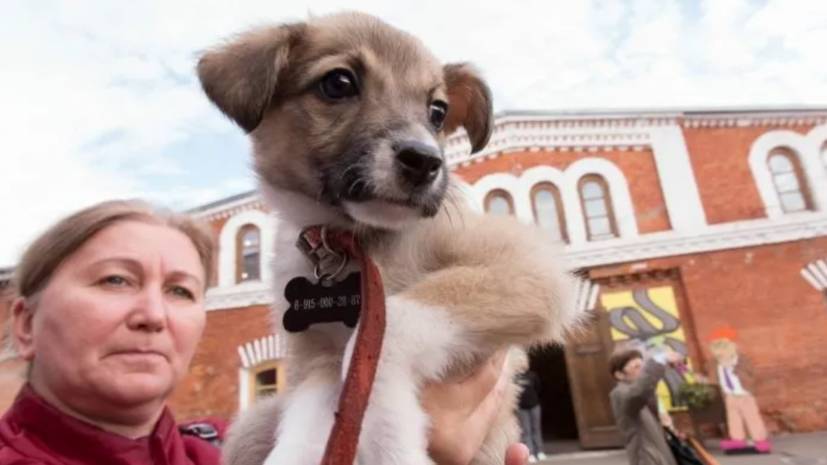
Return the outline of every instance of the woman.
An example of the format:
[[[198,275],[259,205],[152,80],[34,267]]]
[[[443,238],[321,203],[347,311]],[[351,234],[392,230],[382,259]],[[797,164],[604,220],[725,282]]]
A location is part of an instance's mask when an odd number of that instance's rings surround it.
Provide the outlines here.
[[[150,463],[212,465],[219,464],[219,450],[205,441],[180,434],[165,401],[186,372],[206,322],[204,298],[213,271],[214,246],[209,234],[186,216],[156,211],[138,201],[111,201],[87,208],[57,223],[31,244],[17,267],[15,280],[19,295],[12,305],[12,338],[21,357],[29,363],[28,377],[14,404],[0,421],[0,464],[145,464]],[[479,444],[503,396],[495,386],[501,367],[487,363],[471,381],[431,387],[427,396],[435,427],[430,451],[443,463],[468,463],[463,431],[479,431]],[[517,444],[509,450],[509,464],[524,464],[527,453]],[[485,396],[457,395],[484,390]],[[473,402],[456,402],[469,397]]]

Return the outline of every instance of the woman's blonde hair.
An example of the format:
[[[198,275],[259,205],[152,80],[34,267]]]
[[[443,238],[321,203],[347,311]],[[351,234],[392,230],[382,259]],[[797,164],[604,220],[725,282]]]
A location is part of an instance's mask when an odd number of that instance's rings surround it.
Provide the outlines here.
[[[189,238],[197,251],[204,269],[205,289],[211,281],[215,270],[214,260],[215,246],[212,236],[206,228],[187,215],[156,208],[145,202],[138,200],[115,200],[102,202],[79,211],[59,221],[43,233],[29,245],[16,268],[12,282],[17,295],[30,299],[46,287],[58,266],[100,231],[121,221],[134,221],[156,225],[167,226],[183,233]]]

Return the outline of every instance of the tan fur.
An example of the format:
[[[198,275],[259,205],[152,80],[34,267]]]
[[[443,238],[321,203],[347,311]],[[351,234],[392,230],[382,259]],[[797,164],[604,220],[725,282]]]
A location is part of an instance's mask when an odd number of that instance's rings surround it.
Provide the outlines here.
[[[334,182],[352,169],[376,168],[384,162],[378,154],[368,161],[352,155],[360,150],[377,154],[394,134],[409,132],[415,123],[428,128],[427,99],[448,99],[449,109],[443,129],[432,134],[439,143],[460,126],[467,131],[473,150],[482,149],[493,131],[490,91],[471,66],[463,64],[440,65],[417,39],[366,15],[350,13],[315,18],[307,22],[262,29],[245,34],[203,56],[197,69],[204,88],[213,102],[252,136],[256,170],[265,185],[305,198],[317,199],[319,208],[330,208],[334,224],[354,229],[381,270],[386,294],[445,309],[475,347],[473,355],[454,360],[448,376],[469,372],[482,360],[504,346],[528,346],[561,340],[580,318],[568,303],[572,280],[549,241],[535,228],[523,225],[511,218],[484,217],[469,210],[451,181],[444,201],[432,213],[423,205],[423,219],[398,231],[377,229],[348,220],[338,209],[339,192],[325,182],[325,175],[334,170]],[[260,464],[272,446],[279,408],[277,400],[258,404],[236,422],[225,446],[225,463],[236,465]],[[343,355],[323,334],[312,329],[290,338],[289,385],[298,386],[312,370],[337,379]],[[518,388],[511,382],[502,410],[474,464],[502,464],[506,446],[519,437],[513,412]],[[338,68],[352,69],[367,76],[360,99],[341,105],[324,102],[312,89],[326,72]],[[394,178],[370,178],[372,191],[392,200],[406,194]],[[524,355],[506,368],[513,374],[526,364]]]

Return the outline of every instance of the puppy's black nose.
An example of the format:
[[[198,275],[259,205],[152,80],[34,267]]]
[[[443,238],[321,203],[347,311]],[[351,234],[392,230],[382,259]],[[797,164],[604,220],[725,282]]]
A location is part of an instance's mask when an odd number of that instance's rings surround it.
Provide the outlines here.
[[[443,162],[438,149],[435,147],[414,141],[397,142],[393,147],[396,153],[396,163],[403,178],[416,188],[431,183],[438,175]]]

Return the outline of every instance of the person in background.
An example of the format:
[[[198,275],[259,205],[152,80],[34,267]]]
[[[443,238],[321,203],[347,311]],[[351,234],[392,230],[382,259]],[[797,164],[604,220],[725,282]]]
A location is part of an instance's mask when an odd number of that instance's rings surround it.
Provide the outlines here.
[[[206,424],[180,429],[166,404],[169,396],[186,373],[206,323],[205,293],[214,271],[215,248],[210,233],[187,216],[157,210],[140,201],[109,201],[84,209],[56,223],[28,247],[15,271],[14,282],[18,296],[13,302],[10,335],[18,355],[28,363],[27,379],[9,410],[0,419],[0,465],[144,465],[149,463],[172,465],[219,465],[220,449],[199,434],[186,434],[201,429],[221,430]],[[502,364],[488,361],[467,382],[428,386],[434,429],[429,450],[445,464],[467,465],[470,460],[468,444],[481,444],[503,399]],[[514,444],[507,450],[506,465],[524,465],[529,453],[522,444]]]
[[[645,360],[640,350],[626,348],[616,352],[610,357],[609,364],[610,372],[617,382],[610,394],[611,405],[617,425],[622,435],[630,465],[677,465],[664,436],[664,432],[659,420],[655,397],[656,386],[665,373],[666,363],[676,365],[682,362],[682,356],[670,350],[659,352]]]
[[[714,371],[724,397],[727,423],[728,438],[721,441],[721,449],[729,453],[752,451],[760,453],[770,453],[772,446],[754,394],[755,378],[748,358],[739,353],[735,340],[736,334],[734,329],[726,327],[715,331],[709,348],[715,360]],[[752,444],[747,441],[748,437]]]
[[[543,448],[543,439],[541,423],[541,417],[540,392],[541,388],[540,379],[536,372],[528,369],[518,376],[518,384],[521,386],[522,390],[519,400],[517,413],[522,433],[522,442],[528,446],[530,452],[529,459],[530,464],[547,458]]]

